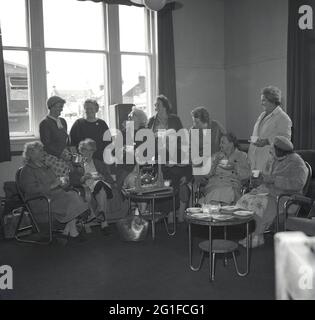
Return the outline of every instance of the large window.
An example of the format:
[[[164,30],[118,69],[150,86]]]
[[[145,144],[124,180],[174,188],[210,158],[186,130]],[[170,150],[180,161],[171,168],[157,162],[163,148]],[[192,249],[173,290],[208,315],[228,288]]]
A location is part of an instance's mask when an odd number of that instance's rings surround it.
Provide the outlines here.
[[[148,21],[146,16],[147,11],[143,8],[140,9],[136,7],[121,6],[119,7],[120,39],[120,46],[122,54],[121,58],[122,80],[122,85],[123,103],[133,103],[146,112],[150,114],[150,108],[148,108],[150,100],[150,77],[150,44],[147,40]]]
[[[132,103],[143,109],[150,116],[152,112],[153,98],[156,93],[156,61],[155,14],[144,8],[126,6],[106,5],[90,1],[64,0],[0,0],[0,15],[3,43],[10,132],[11,137],[38,136],[38,123],[47,115],[46,101],[49,96],[58,95],[67,100],[62,115],[67,121],[69,129],[77,118],[83,116],[83,101],[88,98],[96,99],[101,106],[98,116],[108,122],[108,109],[110,104],[121,103]]]

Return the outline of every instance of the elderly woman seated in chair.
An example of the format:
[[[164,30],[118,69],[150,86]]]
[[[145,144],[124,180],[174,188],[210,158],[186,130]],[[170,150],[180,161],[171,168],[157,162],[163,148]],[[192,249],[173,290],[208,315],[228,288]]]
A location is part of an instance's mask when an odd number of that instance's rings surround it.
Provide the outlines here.
[[[237,203],[238,206],[253,211],[256,224],[255,230],[252,236],[252,241],[251,246],[256,247],[264,244],[264,231],[268,229],[276,216],[277,196],[283,193],[302,193],[303,188],[307,180],[308,170],[304,161],[300,156],[293,151],[293,144],[286,137],[280,136],[275,136],[273,147],[271,150],[270,159],[267,163],[265,170],[261,173],[259,177],[261,184],[249,193],[242,196]],[[246,238],[240,241],[241,245],[246,246]]]
[[[109,169],[105,163],[92,157],[96,150],[96,143],[94,140],[87,138],[79,143],[78,149],[84,159],[84,160],[81,166],[76,166],[70,174],[70,183],[74,186],[81,186],[85,187],[85,195],[86,199],[90,204],[93,212],[96,213],[91,217],[101,221],[101,227],[104,228],[108,226],[107,216],[106,216],[108,204],[108,199],[113,198],[113,186],[116,184],[111,176]]]
[[[64,180],[57,177],[51,168],[47,167],[44,162],[44,157],[43,144],[38,141],[25,143],[23,156],[25,164],[21,171],[20,180],[21,189],[25,194],[25,199],[40,195],[48,196],[51,200],[51,211],[57,221],[65,225],[63,233],[71,238],[77,238],[79,235],[76,224],[77,218],[88,210],[88,206],[75,191],[66,191],[65,188],[67,184]],[[31,202],[31,209],[38,222],[43,222],[44,212],[47,211],[47,204],[40,200],[35,200]]]
[[[220,151],[214,154],[212,161],[211,169],[209,175],[207,176],[208,180],[204,188],[204,197],[200,199],[200,203],[210,204],[208,203],[219,204],[231,204],[236,202],[241,196],[241,187],[243,182],[247,181],[250,175],[250,168],[246,154],[238,149],[238,145],[236,137],[232,133],[228,133],[221,136],[220,147]]]

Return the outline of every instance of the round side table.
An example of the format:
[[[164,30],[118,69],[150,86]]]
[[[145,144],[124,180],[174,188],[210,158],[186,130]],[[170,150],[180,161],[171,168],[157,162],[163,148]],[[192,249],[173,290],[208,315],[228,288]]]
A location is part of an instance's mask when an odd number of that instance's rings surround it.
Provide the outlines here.
[[[209,280],[212,281],[214,280],[214,271],[215,258],[216,254],[225,254],[230,253],[232,254],[237,274],[242,277],[248,275],[249,271],[250,259],[250,244],[249,223],[254,219],[253,215],[245,217],[234,216],[228,220],[215,220],[210,216],[201,218],[185,213],[185,219],[188,224],[189,250],[189,263],[191,271],[199,271],[201,267],[205,252],[209,253]],[[240,272],[236,259],[235,252],[238,248],[238,243],[233,241],[227,240],[227,227],[244,224],[246,225],[246,269],[244,273]],[[192,259],[192,245],[191,226],[192,224],[208,226],[209,230],[209,239],[200,243],[199,247],[201,250],[201,255],[198,267],[193,266]],[[220,226],[224,228],[224,239],[212,239],[212,228]],[[223,262],[226,264],[226,257]]]
[[[166,187],[158,191],[154,191],[146,193],[143,193],[134,191],[124,190],[124,196],[128,199],[129,205],[129,213],[131,210],[131,201],[138,202],[136,201],[143,202],[149,202],[151,205],[151,214],[149,217],[148,215],[142,216],[146,219],[151,220],[152,232],[152,239],[155,240],[155,224],[159,219],[163,218],[166,230],[169,236],[174,236],[176,233],[176,216],[175,197],[176,195],[174,189],[170,187]],[[171,232],[167,222],[167,215],[157,215],[155,211],[155,202],[163,199],[167,199],[172,197],[173,209],[173,227]]]

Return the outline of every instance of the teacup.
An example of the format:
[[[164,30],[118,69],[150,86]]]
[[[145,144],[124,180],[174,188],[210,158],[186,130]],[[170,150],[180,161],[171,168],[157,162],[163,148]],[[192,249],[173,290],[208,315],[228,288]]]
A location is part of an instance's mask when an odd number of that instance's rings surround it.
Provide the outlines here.
[[[252,175],[254,178],[258,178],[260,174],[260,170],[252,170]]]
[[[91,172],[91,176],[94,178],[98,177],[99,176],[98,172]]]
[[[257,136],[252,136],[251,135],[250,140],[252,143],[256,143],[258,141],[259,137]]]
[[[202,209],[203,213],[210,213],[211,212],[210,205],[206,204],[202,204]]]
[[[222,159],[220,162],[221,165],[226,166],[228,165],[228,160],[226,159]]]
[[[222,206],[218,205],[210,205],[210,212],[213,213],[218,213],[220,211],[220,207]]]
[[[167,187],[171,186],[170,185],[170,180],[165,180],[164,182],[164,186]]]
[[[63,185],[67,184],[68,180],[69,179],[65,176],[62,176],[58,179],[60,179],[62,185]]]

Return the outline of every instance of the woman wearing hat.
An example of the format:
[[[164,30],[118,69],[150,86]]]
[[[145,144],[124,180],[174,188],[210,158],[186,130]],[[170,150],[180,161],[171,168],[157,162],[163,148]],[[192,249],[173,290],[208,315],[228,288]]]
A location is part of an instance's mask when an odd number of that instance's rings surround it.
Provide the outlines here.
[[[45,119],[41,121],[39,128],[40,134],[40,139],[44,146],[44,150],[49,154],[61,159],[69,160],[70,154],[67,148],[69,144],[69,139],[67,131],[67,125],[66,120],[60,117],[63,108],[66,101],[58,96],[51,96],[47,101],[47,106],[49,110],[49,114]]]
[[[276,136],[283,136],[290,140],[291,138],[291,132],[292,122],[288,115],[283,110],[281,107],[281,92],[277,87],[269,86],[262,90],[261,100],[261,104],[264,110],[258,118],[255,124],[251,139],[251,143],[249,148],[248,155],[251,165],[251,169],[259,170],[263,171],[270,156],[269,153],[272,144]]]
[[[283,193],[301,193],[306,182],[308,174],[308,170],[303,159],[298,154],[293,151],[293,145],[290,140],[283,136],[276,136],[274,139],[273,145],[270,150],[271,152],[271,158],[266,166],[266,173],[262,174],[260,178],[262,183],[258,188],[254,189],[249,193],[244,195],[237,203],[238,206],[251,210],[255,213],[256,227],[252,239],[252,247],[256,247],[264,243],[264,239],[263,235],[265,230],[271,225],[276,215],[276,206],[277,196]],[[245,246],[246,244],[246,238],[239,243]]]

